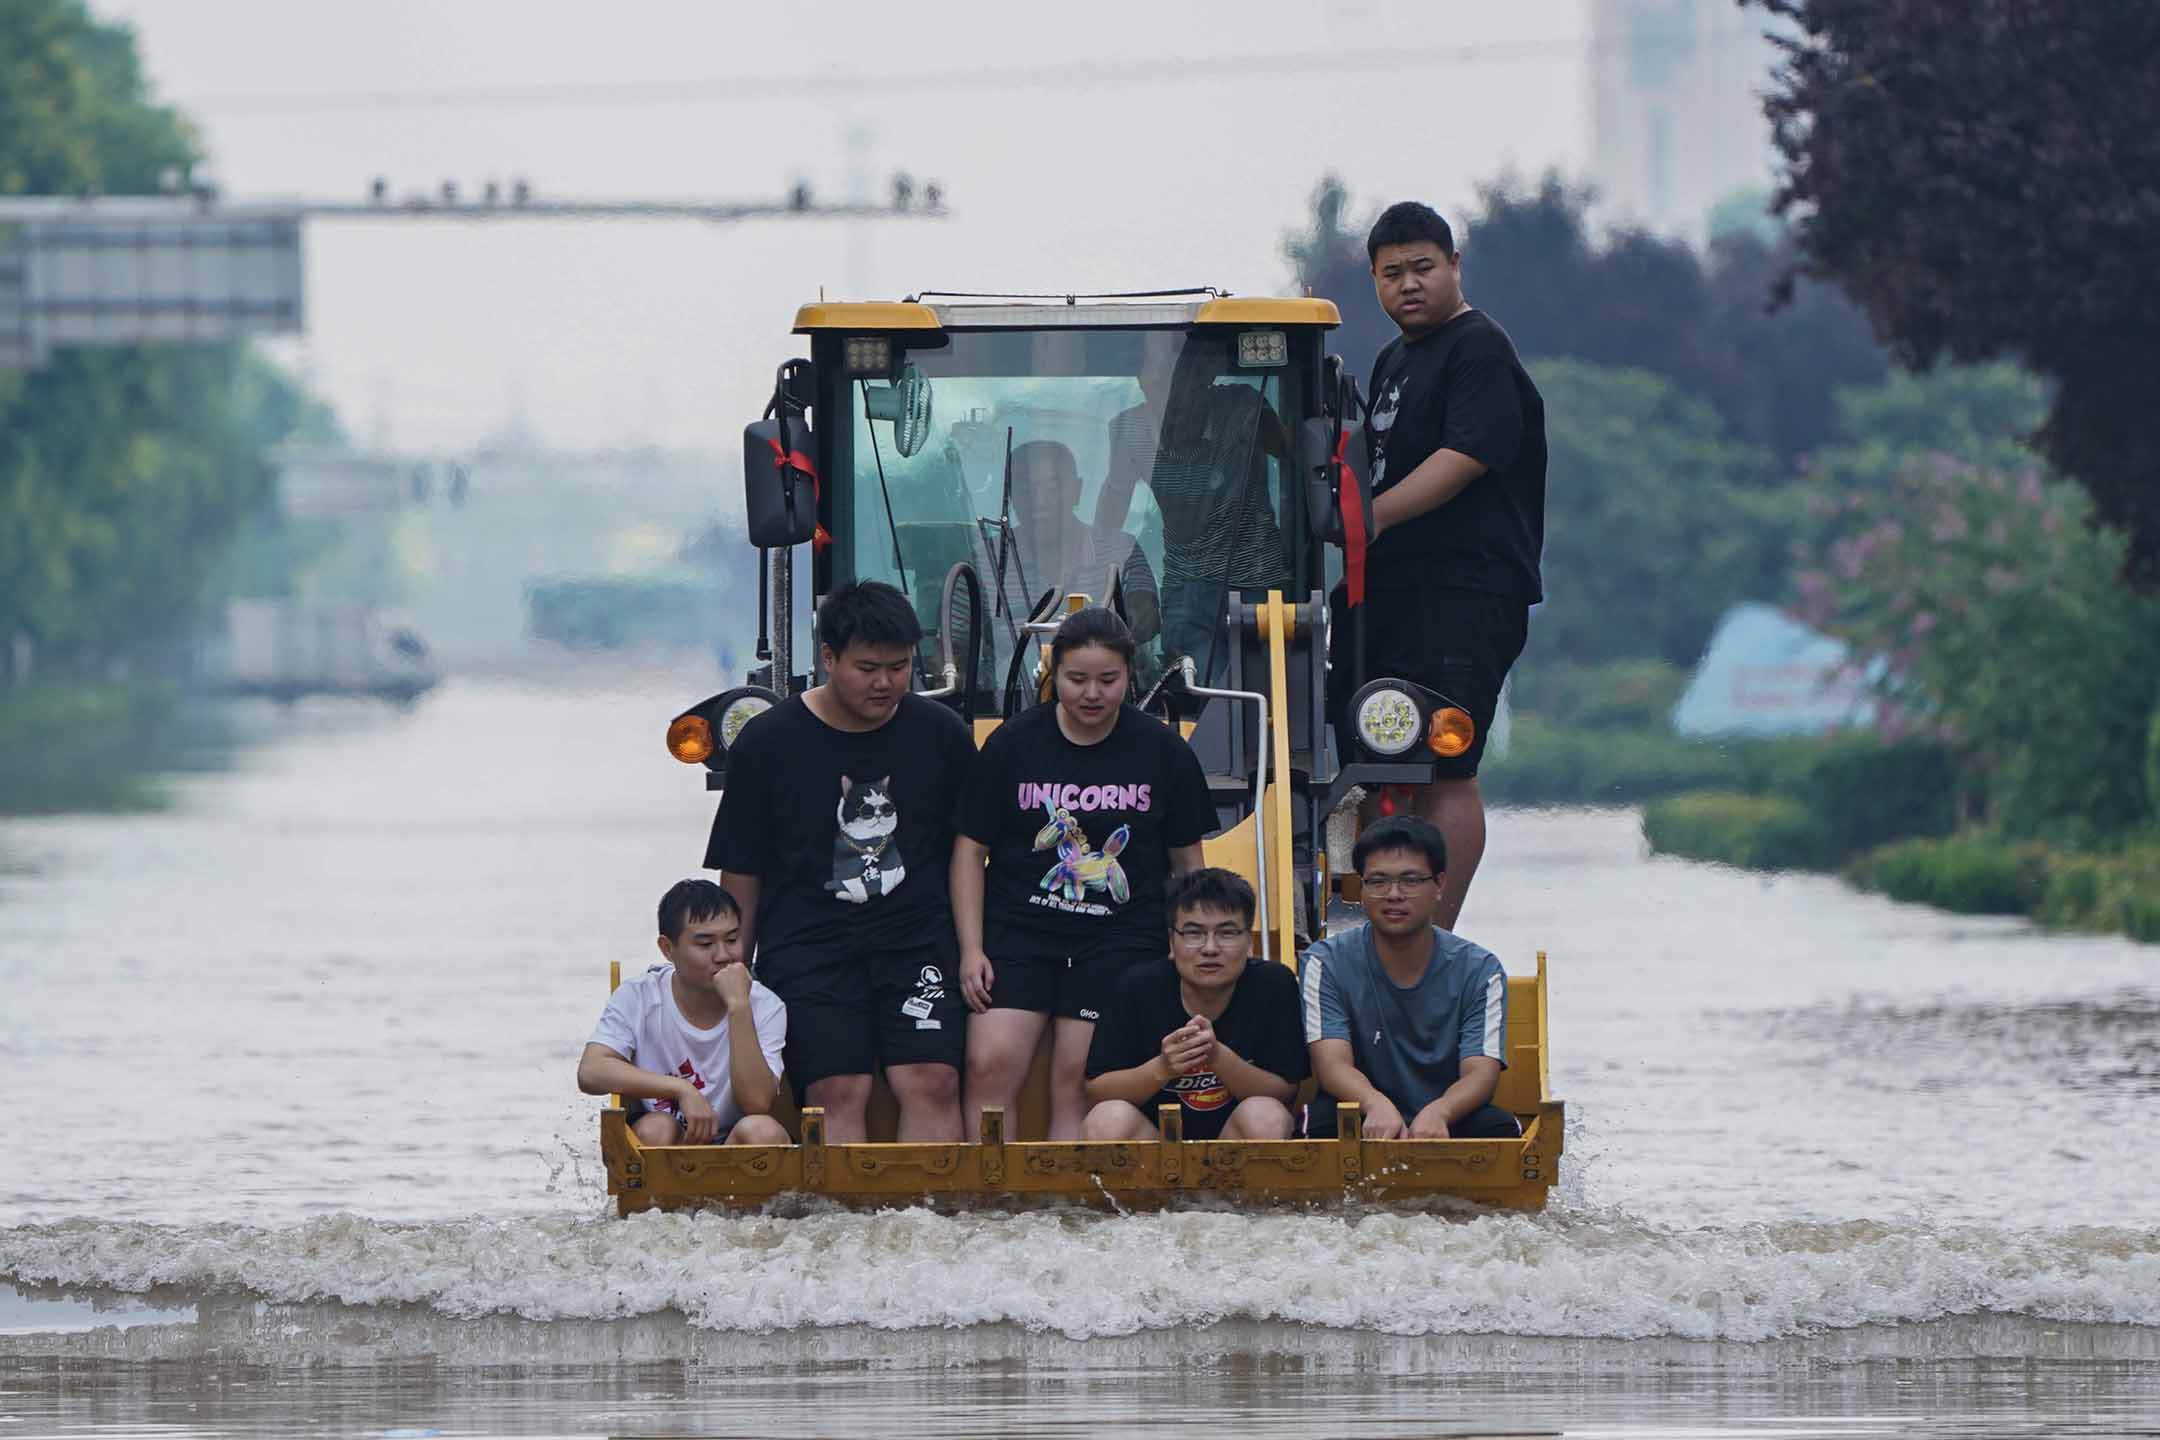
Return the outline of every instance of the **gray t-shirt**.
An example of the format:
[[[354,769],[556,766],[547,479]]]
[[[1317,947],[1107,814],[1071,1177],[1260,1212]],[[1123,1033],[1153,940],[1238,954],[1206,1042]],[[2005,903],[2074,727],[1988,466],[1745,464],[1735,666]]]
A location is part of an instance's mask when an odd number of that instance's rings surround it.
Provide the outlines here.
[[[1487,1055],[1506,1067],[1507,977],[1498,959],[1487,950],[1451,932],[1434,927],[1434,951],[1423,976],[1413,987],[1398,987],[1383,969],[1368,924],[1315,943],[1300,959],[1299,973],[1307,1043],[1332,1038],[1349,1041],[1356,1066],[1409,1120],[1457,1081],[1462,1058]]]

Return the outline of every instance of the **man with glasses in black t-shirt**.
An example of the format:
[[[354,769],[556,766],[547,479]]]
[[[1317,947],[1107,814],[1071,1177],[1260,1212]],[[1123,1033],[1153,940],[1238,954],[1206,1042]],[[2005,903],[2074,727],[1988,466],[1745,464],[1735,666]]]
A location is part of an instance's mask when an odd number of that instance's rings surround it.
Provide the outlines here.
[[[1134,966],[1124,975],[1093,1035],[1087,1064],[1089,1109],[1083,1138],[1099,1142],[1154,1138],[1159,1105],[1179,1104],[1185,1139],[1280,1140],[1292,1136],[1294,1096],[1308,1072],[1297,982],[1287,966],[1249,958],[1256,895],[1242,877],[1221,868],[1199,868],[1172,878],[1166,898],[1170,942],[1168,958]]]
[[[1366,561],[1365,671],[1353,680],[1348,663],[1352,618],[1343,586],[1333,596],[1331,675],[1337,732],[1348,749],[1346,704],[1355,685],[1384,676],[1404,678],[1438,692],[1469,712],[1477,731],[1466,754],[1434,761],[1432,782],[1416,787],[1412,809],[1442,831],[1452,863],[1433,919],[1452,930],[1485,846],[1485,818],[1476,776],[1505,679],[1526,641],[1528,608],[1540,601],[1546,457],[1543,401],[1502,328],[1463,298],[1458,250],[1447,222],[1427,205],[1406,201],[1387,208],[1368,235],[1368,252],[1378,300],[1402,333],[1375,360],[1365,429],[1375,532]]]

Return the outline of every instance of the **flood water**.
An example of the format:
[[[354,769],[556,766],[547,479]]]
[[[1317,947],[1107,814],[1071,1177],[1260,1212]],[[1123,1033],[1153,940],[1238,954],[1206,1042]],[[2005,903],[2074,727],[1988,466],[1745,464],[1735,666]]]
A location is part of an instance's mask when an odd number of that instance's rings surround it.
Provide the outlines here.
[[[570,1080],[615,960],[645,964],[658,892],[697,866],[711,807],[698,775],[665,756],[661,728],[701,684],[627,673],[570,686],[452,683],[410,713],[322,707],[259,715],[232,771],[181,778],[162,814],[0,821],[0,1436],[118,1431],[134,1435],[1137,1433],[1727,1435],[2160,1435],[2160,949],[1892,905],[1819,877],[1761,877],[1647,857],[1630,813],[1501,812],[1462,927],[1522,974],[1551,952],[1551,1076],[1570,1108],[1562,1188],[1543,1216],[1400,1210],[848,1214],[800,1205],[774,1214],[611,1217],[597,1166],[595,1106]]]

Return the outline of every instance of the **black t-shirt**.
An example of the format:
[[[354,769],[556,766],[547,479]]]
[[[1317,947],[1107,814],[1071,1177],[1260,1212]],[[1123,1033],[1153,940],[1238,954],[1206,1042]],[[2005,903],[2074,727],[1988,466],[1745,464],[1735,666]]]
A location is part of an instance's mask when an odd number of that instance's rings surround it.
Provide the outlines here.
[[[1368,551],[1368,583],[1376,593],[1449,587],[1501,594],[1533,604],[1543,598],[1540,570],[1547,458],[1543,401],[1503,329],[1474,308],[1415,340],[1396,339],[1383,349],[1374,366],[1365,432],[1373,493],[1378,496],[1441,448],[1459,451],[1489,467],[1445,504],[1387,530]]]
[[[952,839],[952,798],[974,757],[966,727],[948,709],[914,695],[904,696],[890,720],[872,732],[842,732],[817,719],[798,694],[746,723],[731,751],[725,785],[706,854],[707,868],[762,877],[756,932],[761,959],[798,947],[832,947],[854,952],[889,944],[921,944],[950,931],[948,879]]]
[[[984,921],[984,947],[993,959],[1017,951],[1083,957],[1111,951],[1162,953],[1166,932],[1164,901],[1170,849],[1196,843],[1217,824],[1201,763],[1187,744],[1157,720],[1127,705],[1109,734],[1093,745],[1076,745],[1061,732],[1053,703],[1026,710],[991,734],[969,772],[960,807],[959,830],[989,848]]]
[[[1234,988],[1229,1005],[1213,1023],[1218,1041],[1246,1061],[1296,1086],[1308,1076],[1309,1066],[1296,979],[1286,965],[1251,959]],[[1134,967],[1120,980],[1104,1018],[1095,1027],[1086,1069],[1089,1078],[1146,1064],[1161,1053],[1162,1038],[1185,1025],[1190,1017],[1173,962],[1166,958]],[[1237,1102],[1213,1070],[1177,1077],[1141,1108],[1152,1120],[1157,1105],[1176,1102],[1184,1106],[1184,1133],[1189,1139],[1216,1139]]]

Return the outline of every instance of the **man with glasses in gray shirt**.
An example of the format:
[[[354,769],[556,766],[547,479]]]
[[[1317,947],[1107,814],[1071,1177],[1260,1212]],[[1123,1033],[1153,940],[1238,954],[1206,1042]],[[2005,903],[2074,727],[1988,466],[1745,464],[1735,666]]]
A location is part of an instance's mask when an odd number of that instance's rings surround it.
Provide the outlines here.
[[[1368,923],[1316,943],[1301,959],[1299,973],[1306,1039],[1322,1096],[1313,1132],[1332,1133],[1334,1100],[1354,1101],[1362,1107],[1363,1136],[1374,1139],[1516,1138],[1522,1132],[1517,1119],[1491,1102],[1506,1062],[1507,976],[1494,954],[1435,924],[1447,863],[1445,841],[1436,826],[1411,815],[1381,820],[1363,830],[1352,852]]]

